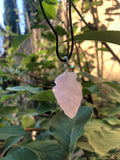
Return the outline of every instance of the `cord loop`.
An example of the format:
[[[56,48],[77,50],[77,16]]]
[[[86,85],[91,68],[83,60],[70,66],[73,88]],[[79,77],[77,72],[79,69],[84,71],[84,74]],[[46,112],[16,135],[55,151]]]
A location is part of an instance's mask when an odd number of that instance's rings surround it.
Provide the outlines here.
[[[60,61],[65,62],[67,61],[67,60],[65,57],[64,59],[60,57],[58,50],[58,36],[56,31],[48,19],[46,15],[42,4],[42,0],[39,0],[39,3],[43,14],[46,20],[53,32],[56,38],[56,52],[57,56]],[[71,10],[71,0],[69,0],[69,19],[70,23],[71,37],[72,42],[71,43],[71,48],[70,52],[68,56],[68,60],[69,60],[71,58],[73,50],[74,45],[74,41],[73,30],[72,25]]]

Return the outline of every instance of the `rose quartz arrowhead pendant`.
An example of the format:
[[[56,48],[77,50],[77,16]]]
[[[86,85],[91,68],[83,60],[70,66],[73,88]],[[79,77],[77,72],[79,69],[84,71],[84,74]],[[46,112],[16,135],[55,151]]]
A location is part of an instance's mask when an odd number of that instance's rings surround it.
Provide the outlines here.
[[[82,98],[82,88],[81,83],[76,80],[77,76],[77,74],[73,72],[71,72],[65,71],[64,73],[58,76],[55,80],[56,86],[52,89],[54,94],[56,98],[58,103],[66,115],[72,119],[73,118],[74,118],[77,112],[79,107],[80,107]]]

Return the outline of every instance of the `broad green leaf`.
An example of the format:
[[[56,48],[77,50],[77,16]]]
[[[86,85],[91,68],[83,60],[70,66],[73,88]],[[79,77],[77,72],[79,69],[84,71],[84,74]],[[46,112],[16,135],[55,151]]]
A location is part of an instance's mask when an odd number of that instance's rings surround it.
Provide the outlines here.
[[[51,111],[56,109],[56,104],[52,102],[44,101],[40,101],[38,107],[37,108],[37,112],[40,114],[42,114],[46,112]]]
[[[42,91],[39,93],[35,95],[34,95],[29,99],[31,100],[44,101],[50,101],[54,102],[52,101],[56,102],[55,96],[54,95],[51,89],[43,91]]]
[[[12,146],[18,142],[22,139],[22,137],[16,136],[12,136],[8,138],[7,138],[4,145],[4,149],[7,150],[12,147]]]
[[[36,157],[35,153],[30,150],[26,148],[21,147],[17,148],[19,147],[15,148],[14,148],[10,150],[7,154],[4,159],[7,160],[27,160],[25,159],[30,160],[39,160],[37,156]]]
[[[62,37],[62,36],[66,35],[66,33],[65,29],[60,26],[55,26],[55,29],[58,35]]]
[[[2,97],[0,101],[3,102],[8,99],[12,97],[11,95],[6,95],[2,96]]]
[[[8,106],[6,107],[0,107],[0,117],[6,116],[14,113],[17,113],[18,111],[17,107],[14,107]]]
[[[112,101],[119,102],[120,104],[120,93],[118,92],[110,92],[108,96],[109,96]]]
[[[42,90],[38,87],[24,86],[18,86],[14,87],[8,87],[7,90],[12,91],[28,91],[32,93],[38,93]]]
[[[104,51],[106,51],[107,53],[108,49],[103,47],[102,48],[98,48],[97,50]]]
[[[93,119],[89,121],[85,127],[85,131],[99,130],[102,128],[108,126],[106,127],[111,127],[105,123],[101,120],[100,120]]]
[[[3,76],[8,76],[6,71],[0,70],[0,74],[1,78]]]
[[[56,0],[45,0],[46,3],[51,4],[57,4],[58,1]]]
[[[99,93],[99,88],[95,85],[96,84],[90,81],[84,81],[86,82],[82,82],[82,88],[83,86],[82,90],[83,96],[86,95],[90,94],[90,92],[95,93]]]
[[[31,64],[32,66],[33,61],[35,63],[36,63],[38,59],[38,55],[31,53],[33,54],[31,54],[23,59],[21,63],[22,65],[26,65]],[[32,62],[32,63],[31,63],[31,62]]]
[[[112,43],[120,45],[120,37],[119,39],[120,35],[120,31],[89,31],[91,32],[86,32],[82,34],[76,35],[74,38],[75,41],[92,40],[106,42]],[[66,40],[66,41],[70,41],[68,40],[70,39]]]
[[[94,85],[87,88],[90,92],[97,94],[99,93],[99,89],[98,86]]]
[[[35,119],[34,121],[33,117],[30,117],[26,115],[24,115],[21,121],[22,123],[23,128],[31,128],[35,126]]]
[[[86,72],[79,72],[81,73],[77,73],[83,76],[84,77],[86,77],[94,83],[96,84],[97,83],[101,83],[105,81],[104,79],[97,77],[94,76]]]
[[[51,68],[56,68],[54,64],[54,61],[49,60],[49,61],[44,60],[40,62],[41,68],[46,69],[46,68],[53,69]]]
[[[0,123],[0,128],[6,126],[6,124],[4,123]]]
[[[29,38],[29,37],[33,34],[29,33],[25,35],[21,35],[15,36],[15,37],[12,42],[11,45],[11,52],[13,53],[18,50],[22,43]]]
[[[37,109],[25,109],[20,111],[19,111],[17,115],[21,117],[21,116],[25,115],[30,116],[38,115],[37,111],[35,110]]]
[[[95,152],[94,148],[88,143],[88,139],[84,136],[81,136],[79,139],[79,140],[76,145],[82,149],[92,152]]]
[[[90,4],[91,2],[91,6],[97,5],[101,5],[102,3],[102,1],[96,1],[92,2],[91,0]],[[86,5],[83,9],[84,12],[85,10],[90,8],[90,6],[88,2],[87,3]]]
[[[55,41],[55,37],[52,32],[48,31],[49,32],[42,32],[41,35],[46,39],[49,41],[54,42]]]
[[[45,13],[48,19],[56,19],[56,7],[58,6],[51,4],[49,4],[44,1],[43,3],[42,1],[42,3],[44,10]],[[42,8],[39,8],[40,16],[43,16],[40,18],[44,17],[42,12],[41,9]]]
[[[109,118],[105,118],[102,120],[106,121],[111,125],[120,125],[120,120],[116,117],[107,117]]]
[[[120,107],[118,107],[110,109],[107,115],[108,116],[113,116],[120,115]]]
[[[28,71],[35,71],[39,70],[40,64],[39,62],[31,62],[33,63],[29,62],[31,63],[26,64],[26,67]]]
[[[90,87],[96,84],[90,81],[86,81],[81,83],[83,87]]]
[[[13,126],[15,122],[14,121],[12,116],[3,116],[2,119],[2,121],[4,125],[1,125],[0,127],[3,127],[8,125],[8,123],[12,124]]]
[[[4,59],[0,59],[0,66],[7,67],[8,67],[8,61]]]
[[[44,25],[45,24],[42,24],[38,25],[34,25],[30,28],[33,29],[39,28],[48,29],[48,26]]]
[[[15,136],[24,136],[25,135],[25,131],[22,127],[16,126],[6,126],[1,128],[0,129],[0,139],[7,139],[8,137]]]
[[[106,84],[113,88],[119,92],[120,92],[120,85],[113,82],[104,81],[104,84]]]
[[[66,152],[70,155],[74,148],[75,143],[82,134],[83,136],[84,131],[84,127],[87,122],[90,118],[92,111],[93,110],[89,107],[83,106],[84,107],[80,107],[76,116],[74,119],[71,119],[64,114],[64,112],[61,112],[55,115],[51,121],[50,130],[51,134],[55,137],[59,144],[63,147]]]
[[[84,77],[86,77],[94,83],[97,83],[95,84],[99,83],[103,83],[113,88],[119,92],[120,92],[120,85],[113,82],[105,81],[107,80],[97,77],[96,77],[86,72],[80,72],[79,74],[83,76]]]
[[[14,55],[16,56],[27,57],[27,55],[23,53],[15,53]]]
[[[36,141],[22,145],[25,147],[31,150],[36,153],[36,154],[40,159],[41,160],[67,160],[66,154],[64,152],[58,144],[54,141],[47,140],[45,141]]]
[[[95,120],[93,121],[89,121],[86,126],[85,129],[85,135],[87,135],[88,141],[90,145],[94,148],[95,152],[99,154],[101,156],[102,156],[109,152],[110,150],[120,148],[120,129],[111,128],[108,124],[107,126],[102,120],[100,123],[100,120]]]

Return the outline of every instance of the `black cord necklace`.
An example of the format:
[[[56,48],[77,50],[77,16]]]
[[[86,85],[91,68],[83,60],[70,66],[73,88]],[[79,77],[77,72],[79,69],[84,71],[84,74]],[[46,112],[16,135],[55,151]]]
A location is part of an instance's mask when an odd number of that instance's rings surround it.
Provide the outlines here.
[[[55,79],[56,86],[54,86],[52,90],[56,98],[58,103],[66,115],[72,119],[76,116],[78,109],[81,103],[82,97],[82,87],[80,83],[76,80],[77,76],[77,74],[69,71],[70,70],[66,71],[66,69],[64,72]],[[71,49],[69,55],[64,57],[64,59],[60,57],[58,50],[58,36],[56,31],[49,21],[44,11],[41,0],[39,0],[40,6],[44,16],[46,20],[53,32],[56,38],[56,53],[59,60],[63,62],[67,62],[69,66],[69,59],[71,58],[73,50],[74,44],[73,30],[72,26],[71,9],[71,0],[67,0],[69,1],[69,19],[70,23],[71,37],[72,42],[71,43]]]
[[[53,32],[56,38],[56,52],[57,56],[60,61],[65,62],[66,62],[68,58],[68,60],[71,58],[73,50],[74,45],[74,41],[73,30],[72,25],[71,10],[71,0],[69,0],[69,19],[70,23],[71,37],[72,42],[71,43],[71,49],[69,54],[67,58],[65,57],[64,59],[60,57],[58,50],[58,37],[57,33],[52,25],[48,19],[46,15],[42,4],[42,0],[39,0],[39,3],[43,14],[46,20]]]

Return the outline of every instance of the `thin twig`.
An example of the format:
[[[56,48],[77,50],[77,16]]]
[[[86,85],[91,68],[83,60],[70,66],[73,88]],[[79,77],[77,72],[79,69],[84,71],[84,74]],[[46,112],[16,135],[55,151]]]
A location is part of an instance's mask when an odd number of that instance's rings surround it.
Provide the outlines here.
[[[83,150],[86,158],[86,160],[90,160],[90,158],[86,150]]]
[[[94,24],[95,22],[96,29],[98,29],[97,22],[94,14],[93,7],[91,5],[90,1],[88,0],[89,6],[91,11],[91,15],[92,13]]]
[[[33,86],[40,87],[40,86],[43,87],[51,88],[51,86],[50,85],[46,85],[42,84],[44,85],[40,84],[37,84],[23,80],[19,78],[17,78],[18,81],[22,83],[28,84]]]
[[[76,52],[77,54],[78,64],[81,71],[82,71],[82,67],[80,61],[79,53],[77,44],[75,43]]]
[[[97,75],[100,76],[100,66],[99,61],[98,48],[98,43],[99,42],[95,41],[96,54],[97,67]]]
[[[88,23],[86,22],[81,14],[76,7],[72,1],[71,2],[71,3],[73,7],[80,17],[82,21],[86,24],[87,27],[88,25]]]
[[[25,131],[45,131],[45,129],[39,128],[25,128]]]
[[[87,59],[87,57],[84,52],[79,43],[79,47],[81,51],[81,52],[85,58],[85,62],[88,70],[88,73],[90,73],[89,65]]]
[[[113,51],[109,46],[107,43],[103,42],[102,43],[108,50],[109,51],[110,51],[114,58],[120,63],[120,59],[119,58]]]

